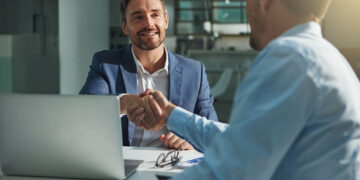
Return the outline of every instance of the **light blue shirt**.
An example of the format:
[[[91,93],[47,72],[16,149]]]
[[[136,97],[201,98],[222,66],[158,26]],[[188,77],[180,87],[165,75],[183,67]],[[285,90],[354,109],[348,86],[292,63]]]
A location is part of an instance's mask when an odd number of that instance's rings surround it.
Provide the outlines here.
[[[291,180],[351,180],[360,179],[359,165],[360,135],[360,83],[352,69],[339,51],[321,36],[321,28],[317,23],[309,22],[292,28],[270,43],[259,55],[245,78],[237,90],[235,98],[229,125],[211,121],[188,112],[180,108],[175,108],[169,118],[167,128],[189,141],[199,150],[204,152],[205,158],[195,167],[187,169],[173,179],[206,179]]]

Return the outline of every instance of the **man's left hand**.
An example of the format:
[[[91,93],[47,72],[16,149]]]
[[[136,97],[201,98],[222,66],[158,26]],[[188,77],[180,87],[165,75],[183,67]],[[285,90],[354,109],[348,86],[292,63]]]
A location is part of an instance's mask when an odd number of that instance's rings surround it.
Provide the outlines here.
[[[185,140],[170,132],[167,134],[162,134],[160,137],[161,141],[164,143],[165,147],[171,149],[188,150],[192,150],[194,149],[192,145]]]

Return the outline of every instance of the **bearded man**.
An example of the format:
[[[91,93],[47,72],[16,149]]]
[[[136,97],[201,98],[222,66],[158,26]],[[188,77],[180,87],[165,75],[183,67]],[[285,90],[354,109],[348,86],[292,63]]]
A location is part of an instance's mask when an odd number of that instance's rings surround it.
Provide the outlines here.
[[[153,89],[158,90],[173,103],[189,111],[215,121],[217,121],[217,116],[213,106],[213,102],[214,98],[210,95],[210,90],[203,63],[186,58],[171,52],[164,46],[164,41],[169,22],[169,18],[163,0],[123,0],[121,3],[122,28],[124,33],[129,36],[131,40],[131,44],[123,48],[98,52],[94,55],[92,64],[85,84],[79,94],[118,95],[120,102],[120,108],[122,119],[123,144],[127,146],[154,147],[164,147],[185,150],[194,148],[189,143],[168,131],[166,127],[157,132],[145,130],[137,127],[130,121],[131,117],[126,115],[128,108],[135,105],[139,107],[143,106],[143,98],[137,95],[147,89]],[[156,117],[154,114],[143,117],[151,119]]]

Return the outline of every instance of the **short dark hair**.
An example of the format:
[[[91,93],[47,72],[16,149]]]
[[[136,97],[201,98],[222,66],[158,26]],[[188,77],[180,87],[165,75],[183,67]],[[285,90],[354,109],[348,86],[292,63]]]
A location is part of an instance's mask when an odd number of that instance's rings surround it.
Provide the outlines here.
[[[131,0],[122,0],[120,4],[120,14],[121,18],[120,16],[122,22],[126,22],[126,10],[127,6],[130,1]],[[164,0],[160,0],[161,3],[163,7],[164,12],[166,12],[165,4]]]
[[[301,17],[307,18],[312,20],[316,20],[316,19],[321,21],[325,16],[329,5],[331,2],[331,0],[281,0],[284,5],[291,11],[295,13],[297,15]]]

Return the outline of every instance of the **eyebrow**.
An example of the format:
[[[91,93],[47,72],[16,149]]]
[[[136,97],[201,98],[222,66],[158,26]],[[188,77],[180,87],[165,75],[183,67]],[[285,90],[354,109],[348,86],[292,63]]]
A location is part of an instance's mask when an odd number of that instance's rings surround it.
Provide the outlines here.
[[[132,15],[129,16],[135,16],[133,15],[141,14],[141,11],[136,11],[130,14]]]
[[[140,11],[136,11],[130,14],[132,15],[129,16],[134,16],[135,15],[143,13],[139,10]],[[160,9],[152,9],[152,12],[160,12]]]

